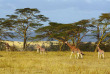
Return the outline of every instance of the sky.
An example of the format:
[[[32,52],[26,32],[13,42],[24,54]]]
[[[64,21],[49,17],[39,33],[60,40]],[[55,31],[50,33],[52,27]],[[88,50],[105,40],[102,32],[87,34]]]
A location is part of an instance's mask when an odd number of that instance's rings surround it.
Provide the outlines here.
[[[3,18],[7,16],[5,15],[9,15],[14,14],[14,13],[16,9],[29,8],[36,8],[40,10],[42,14],[49,18],[52,22],[63,23],[73,23],[79,21],[83,19],[87,19],[96,18],[96,19],[103,13],[110,13],[110,0],[0,0],[0,18]],[[45,23],[45,26],[49,24]],[[89,38],[88,40],[90,40]]]
[[[14,13],[16,9],[25,8],[36,8],[40,10],[41,11],[41,15],[42,14],[49,18],[52,22],[65,23],[73,23],[81,20],[84,19],[98,18],[102,13],[109,13],[110,11],[110,0],[0,0],[0,18],[5,17],[7,15],[9,15],[14,14]]]

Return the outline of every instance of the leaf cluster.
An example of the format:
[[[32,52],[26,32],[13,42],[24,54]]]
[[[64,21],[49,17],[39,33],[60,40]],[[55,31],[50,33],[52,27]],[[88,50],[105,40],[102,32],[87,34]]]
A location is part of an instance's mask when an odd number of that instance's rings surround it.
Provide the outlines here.
[[[74,23],[75,24],[65,24],[53,22],[51,22],[50,21],[49,26],[47,26],[40,28],[37,30],[36,29],[36,33],[43,33],[41,34],[36,36],[36,38],[42,39],[43,38],[48,37],[50,40],[52,38],[56,40],[64,42],[64,41],[68,41],[71,37],[75,37],[78,33],[81,33],[85,31],[86,29],[86,28],[82,26],[78,26],[78,25]]]

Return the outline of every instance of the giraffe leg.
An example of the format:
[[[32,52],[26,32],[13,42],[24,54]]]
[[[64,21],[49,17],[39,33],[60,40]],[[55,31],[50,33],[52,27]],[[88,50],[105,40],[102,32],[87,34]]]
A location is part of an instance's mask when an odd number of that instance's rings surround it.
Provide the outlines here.
[[[83,58],[82,54],[80,54],[81,58]]]
[[[6,52],[8,52],[8,48],[6,48]]]
[[[40,51],[40,55],[41,54],[44,52]]]
[[[70,60],[73,53],[72,51],[71,53],[70,58]]]
[[[98,60],[99,58],[100,53],[98,51]]]
[[[10,47],[9,50],[10,51],[11,51]]]
[[[104,52],[102,55],[102,56],[104,60]]]
[[[47,52],[43,51],[44,54],[47,54],[45,53]]]
[[[77,56],[75,53],[75,58],[76,60]]]
[[[79,53],[77,53],[77,60],[79,57]]]
[[[37,52],[39,52],[39,49],[37,49]]]
[[[100,55],[100,60],[101,58],[101,53]]]

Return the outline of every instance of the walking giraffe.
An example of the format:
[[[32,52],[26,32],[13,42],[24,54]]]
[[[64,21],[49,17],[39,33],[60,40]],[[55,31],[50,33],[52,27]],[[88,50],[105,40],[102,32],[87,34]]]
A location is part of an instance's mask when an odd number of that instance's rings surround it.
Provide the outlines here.
[[[98,58],[99,58],[103,57],[104,60],[104,52],[104,51],[100,49],[99,45],[97,45],[98,51]]]
[[[5,43],[6,49],[6,51],[10,51],[10,47],[12,47],[7,43]]]
[[[72,52],[71,51],[70,60],[73,53],[75,54],[75,58],[77,58],[78,59],[80,55],[82,59],[84,57],[82,56],[83,54],[80,50],[80,49],[75,47],[75,46],[70,44],[66,41],[65,43],[68,45]]]
[[[37,45],[37,53],[39,49],[41,54],[41,52],[44,53],[45,53],[46,49],[45,51],[45,48],[43,48],[39,45]]]

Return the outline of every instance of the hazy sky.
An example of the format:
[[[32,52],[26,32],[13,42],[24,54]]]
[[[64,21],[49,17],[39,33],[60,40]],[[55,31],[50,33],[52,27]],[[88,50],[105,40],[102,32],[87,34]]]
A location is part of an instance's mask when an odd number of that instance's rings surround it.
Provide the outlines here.
[[[110,0],[0,0],[0,18],[3,17],[5,17],[5,15],[9,15],[14,13],[15,9],[22,8],[28,8],[26,7],[33,8],[38,8],[41,12],[44,15],[50,18],[51,21],[61,23],[72,23],[83,19],[98,18],[99,15],[101,15],[101,13],[109,13],[110,11]]]

